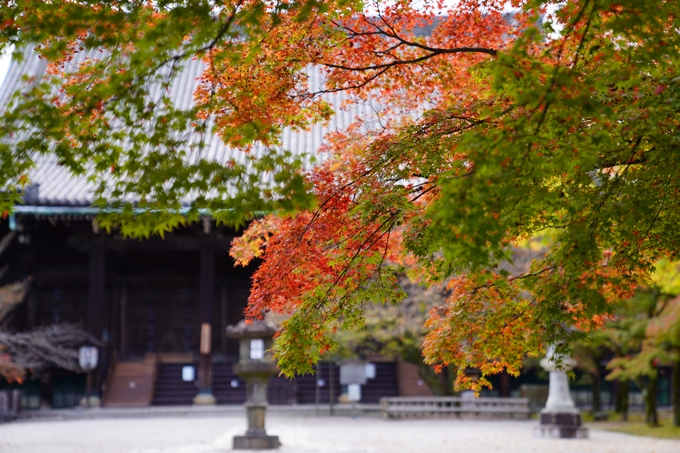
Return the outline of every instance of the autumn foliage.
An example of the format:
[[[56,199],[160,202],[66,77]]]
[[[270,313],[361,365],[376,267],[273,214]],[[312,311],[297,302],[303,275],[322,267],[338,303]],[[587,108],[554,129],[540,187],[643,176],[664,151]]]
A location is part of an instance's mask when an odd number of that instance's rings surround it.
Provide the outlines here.
[[[658,258],[677,255],[679,139],[678,5],[671,1],[569,1],[556,6],[536,0],[506,2],[490,0],[398,2],[371,1],[285,2],[187,0],[178,2],[18,2],[1,29],[4,42],[40,44],[40,54],[51,61],[53,78],[32,88],[3,115],[4,132],[17,146],[3,148],[4,183],[18,187],[31,163],[24,153],[55,153],[74,173],[89,173],[99,183],[96,204],[106,209],[102,224],[133,236],[165,231],[186,220],[180,213],[182,196],[193,194],[188,220],[208,211],[219,221],[240,226],[265,211],[273,214],[252,221],[231,252],[241,265],[261,258],[247,314],[253,318],[273,309],[288,315],[274,349],[284,374],[310,370],[311,363],[331,347],[333,329],[361,325],[366,301],[397,303],[403,296],[396,277],[405,271],[425,285],[445,282],[451,295],[432,311],[423,350],[427,363],[457,367],[460,384],[479,389],[487,375],[504,369],[516,374],[525,354],[540,354],[546,342],[569,354],[572,342],[603,323],[611,312],[611,302],[626,296],[651,273]],[[345,107],[370,104],[376,115],[360,117],[347,129],[328,134],[316,168],[280,148],[283,129],[302,130],[329,120],[334,112],[327,94],[344,92]],[[192,110],[180,110],[149,86],[171,87],[173,78],[190,59],[201,59],[205,69],[197,81]],[[243,150],[242,161],[216,162],[201,157],[202,142],[189,139],[188,132],[216,132],[226,144]],[[536,237],[544,241],[548,251],[521,274],[510,272],[514,251]],[[79,49],[102,49],[103,56],[69,66]],[[477,367],[484,373],[479,381],[466,382],[465,368]],[[17,196],[8,195],[3,208],[9,211]],[[268,175],[269,185],[253,175]]]
[[[371,130],[359,127],[330,137],[331,158],[308,176],[319,201],[316,209],[291,217],[268,218],[254,222],[243,237],[235,241],[234,255],[245,261],[253,257],[265,259],[256,276],[248,315],[257,317],[270,309],[290,313],[275,349],[284,373],[302,370],[330,346],[329,331],[362,323],[362,304],[369,300],[395,304],[402,296],[394,275],[405,271],[420,277],[422,285],[446,281],[450,296],[445,304],[432,310],[423,350],[427,363],[459,367],[458,385],[476,388],[488,384],[484,376],[506,370],[516,375],[526,354],[540,354],[546,343],[554,343],[568,353],[572,341],[601,326],[611,314],[611,303],[630,296],[633,288],[652,270],[654,260],[674,251],[674,240],[663,233],[649,241],[652,229],[663,228],[659,213],[673,215],[660,203],[650,212],[641,187],[656,188],[664,181],[652,137],[677,121],[676,113],[662,106],[658,82],[644,76],[618,48],[623,43],[607,34],[640,13],[622,6],[607,10],[590,3],[571,3],[558,13],[566,28],[561,37],[548,40],[535,24],[541,9],[528,8],[510,18],[500,11],[465,2],[444,18],[408,9],[412,16],[386,8],[383,16],[358,16],[336,24],[352,44],[351,56],[342,47],[313,62],[326,67],[330,89],[349,88],[357,100],[380,99],[389,106],[385,125]],[[539,235],[550,246],[546,255],[521,274],[507,272],[514,248]],[[671,71],[667,60],[648,62],[664,81]],[[482,370],[482,378],[473,382],[463,371],[470,366]],[[414,36],[425,24],[433,30],[425,38]],[[418,116],[400,115],[402,107],[423,112]],[[652,109],[665,120],[643,121]],[[660,31],[671,23],[650,22]],[[446,47],[440,37],[451,36]]]

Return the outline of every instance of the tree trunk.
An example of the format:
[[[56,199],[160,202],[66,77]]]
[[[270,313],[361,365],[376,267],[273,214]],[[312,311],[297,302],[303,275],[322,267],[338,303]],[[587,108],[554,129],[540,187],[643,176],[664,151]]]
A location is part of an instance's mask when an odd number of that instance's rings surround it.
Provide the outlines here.
[[[622,421],[627,421],[628,417],[629,401],[629,385],[630,381],[626,379],[618,381],[618,386],[616,404],[616,412],[620,413]]]
[[[451,396],[455,394],[453,388],[453,382],[456,376],[455,369],[444,368],[441,373],[436,373],[433,367],[424,363],[421,350],[411,344],[408,345],[402,344],[401,355],[401,359],[416,366],[420,377],[424,382],[436,396]]]
[[[44,374],[41,380],[40,389],[40,405],[41,409],[50,409],[52,405],[53,393],[53,380],[51,374],[48,372]]]
[[[592,388],[592,413],[595,414],[599,413],[601,410],[601,385],[600,378],[598,374],[593,374],[592,377],[593,380],[591,390]]]
[[[442,387],[441,381],[439,375],[430,367],[422,363],[417,365],[418,369],[418,375],[429,388],[435,396],[445,396],[445,387]]]
[[[672,386],[672,394],[673,416],[673,426],[680,427],[680,356],[675,361],[673,365]]]
[[[648,425],[653,426],[658,426],[657,398],[658,390],[658,376],[654,375],[649,377],[648,381],[647,390],[645,397],[645,407],[646,421]]]
[[[499,397],[511,397],[511,375],[507,371],[503,371],[499,376],[500,383],[499,386]]]

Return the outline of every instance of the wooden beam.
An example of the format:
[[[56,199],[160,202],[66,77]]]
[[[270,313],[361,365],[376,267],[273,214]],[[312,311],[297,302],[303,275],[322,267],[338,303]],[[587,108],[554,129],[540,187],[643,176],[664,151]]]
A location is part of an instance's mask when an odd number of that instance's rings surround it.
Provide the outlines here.
[[[174,237],[169,237],[165,239],[157,238],[152,238],[143,240],[112,238],[84,238],[72,237],[68,239],[68,245],[82,252],[88,251],[92,247],[94,243],[101,243],[105,251],[166,251],[170,250],[177,251],[201,251],[204,243],[209,243],[213,251],[229,251],[233,237],[232,236],[216,239],[209,239],[193,237],[186,238]]]

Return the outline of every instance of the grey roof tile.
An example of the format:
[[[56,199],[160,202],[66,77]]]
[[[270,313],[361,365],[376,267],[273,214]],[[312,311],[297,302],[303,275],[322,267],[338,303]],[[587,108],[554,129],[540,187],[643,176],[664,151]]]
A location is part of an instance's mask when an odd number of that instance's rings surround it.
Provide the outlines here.
[[[85,176],[73,176],[63,167],[58,164],[56,158],[50,155],[36,157],[35,167],[29,175],[31,183],[37,191],[37,196],[25,200],[26,204],[38,206],[87,206],[91,204],[93,185]],[[358,116],[367,117],[375,116],[374,110],[368,103],[353,105],[348,110],[341,107],[348,96],[344,93],[324,94],[325,99],[333,106],[337,114],[325,125],[316,125],[308,131],[298,132],[288,129],[284,130],[282,136],[282,148],[297,155],[316,152],[324,142],[324,137],[328,132],[346,129]],[[44,74],[47,65],[45,60],[40,60],[32,49],[25,49],[23,62],[13,61],[0,91],[0,111],[7,105],[12,94],[24,86],[23,76],[38,77]],[[171,86],[171,97],[176,107],[184,109],[190,108],[193,103],[193,93],[204,64],[199,60],[190,60]],[[239,150],[227,147],[216,135],[207,137],[203,156],[221,162],[227,162],[232,159],[239,160],[242,154]],[[309,87],[320,87],[323,82],[321,74],[316,68],[310,68]],[[80,52],[73,61],[77,64],[93,54],[93,52]],[[253,152],[257,153],[263,150],[256,148]],[[187,198],[183,201],[187,203],[191,200]]]

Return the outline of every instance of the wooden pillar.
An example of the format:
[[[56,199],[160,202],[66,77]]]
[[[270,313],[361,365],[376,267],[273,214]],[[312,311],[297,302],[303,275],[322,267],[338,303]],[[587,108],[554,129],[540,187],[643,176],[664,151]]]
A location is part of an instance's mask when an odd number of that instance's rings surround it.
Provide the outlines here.
[[[121,356],[125,357],[129,354],[128,345],[128,328],[127,303],[128,291],[126,282],[124,281],[122,284],[121,296],[120,301],[120,352]]]
[[[32,283],[30,281],[27,294],[27,316],[26,323],[28,328],[31,329],[37,327],[37,308],[36,293]]]
[[[104,253],[103,244],[99,239],[91,242],[89,254],[88,302],[88,313],[87,326],[90,333],[96,338],[101,339],[103,323],[104,307]],[[97,369],[91,372],[94,376],[88,376],[88,388],[86,390],[88,399],[91,397],[99,397],[99,385],[95,385],[95,389],[90,387],[89,383],[93,382],[98,384],[102,381],[100,374],[102,362],[100,359],[100,363]],[[104,354],[100,354],[101,359]]]
[[[198,394],[194,399],[194,404],[215,404],[215,399],[212,394],[211,383],[211,358],[212,336],[211,328],[212,324],[212,312],[214,273],[214,250],[213,245],[210,240],[205,240],[201,245],[200,249],[199,302],[199,318],[201,325],[200,358],[199,371],[199,389]]]
[[[115,282],[112,291],[111,299],[110,320],[109,328],[110,332],[110,349],[115,353],[113,354],[120,352],[120,314],[121,310],[120,306],[121,294],[121,286],[119,282]]]
[[[220,299],[220,313],[221,317],[220,330],[220,339],[221,353],[226,355],[227,351],[227,343],[228,339],[226,335],[226,327],[229,323],[227,312],[228,308],[228,289],[226,284],[222,284],[221,288]]]
[[[97,338],[101,338],[104,300],[104,253],[102,241],[92,241],[89,256],[89,270],[88,293],[88,330]]]
[[[37,306],[36,294],[32,277],[35,269],[34,254],[32,248],[22,253],[19,268],[22,279],[30,279],[27,283],[28,287],[26,295],[26,316],[24,320],[25,327],[32,329],[36,327],[38,323]]]

